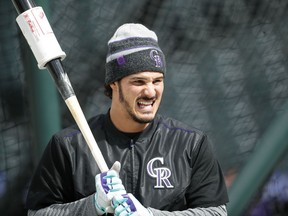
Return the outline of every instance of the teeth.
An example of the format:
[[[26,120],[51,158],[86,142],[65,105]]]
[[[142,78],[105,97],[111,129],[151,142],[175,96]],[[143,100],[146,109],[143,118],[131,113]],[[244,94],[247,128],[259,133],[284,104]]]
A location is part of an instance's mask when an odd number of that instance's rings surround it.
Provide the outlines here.
[[[144,106],[152,105],[152,102],[137,102],[141,105],[146,105]]]

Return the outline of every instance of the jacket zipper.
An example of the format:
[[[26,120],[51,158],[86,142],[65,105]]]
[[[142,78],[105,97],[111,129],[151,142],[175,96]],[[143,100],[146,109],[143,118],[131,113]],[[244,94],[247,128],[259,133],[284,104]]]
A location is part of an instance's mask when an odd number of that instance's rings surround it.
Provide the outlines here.
[[[131,162],[132,172],[131,179],[132,177],[131,182],[131,187],[132,191],[130,192],[134,193],[135,181],[134,183],[135,179],[135,169],[134,171],[135,167],[134,165],[135,161],[135,152],[134,147],[135,147],[133,139],[130,140],[131,157],[132,161]]]

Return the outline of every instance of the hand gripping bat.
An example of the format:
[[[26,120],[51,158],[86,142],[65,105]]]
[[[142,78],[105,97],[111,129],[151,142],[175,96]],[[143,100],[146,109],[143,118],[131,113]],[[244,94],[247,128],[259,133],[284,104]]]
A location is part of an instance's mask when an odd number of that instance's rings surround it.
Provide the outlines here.
[[[102,154],[86,120],[73,89],[68,76],[64,70],[61,61],[67,56],[62,50],[55,36],[42,7],[36,6],[33,0],[11,0],[19,15],[16,20],[32,51],[37,61],[39,69],[45,69],[47,68],[56,84],[57,88],[70,111],[79,128],[82,133],[101,172],[104,172],[109,170]]]

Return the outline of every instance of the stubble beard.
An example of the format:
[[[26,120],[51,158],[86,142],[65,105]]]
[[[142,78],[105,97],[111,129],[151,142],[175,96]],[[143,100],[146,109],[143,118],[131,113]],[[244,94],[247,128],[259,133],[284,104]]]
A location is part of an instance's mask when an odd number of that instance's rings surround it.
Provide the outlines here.
[[[127,100],[125,99],[122,89],[120,82],[119,85],[119,99],[120,103],[122,103],[126,108],[126,110],[129,116],[136,122],[142,124],[146,124],[151,122],[152,120],[153,122],[154,116],[151,118],[142,118],[138,116],[134,113],[132,108],[129,104]]]

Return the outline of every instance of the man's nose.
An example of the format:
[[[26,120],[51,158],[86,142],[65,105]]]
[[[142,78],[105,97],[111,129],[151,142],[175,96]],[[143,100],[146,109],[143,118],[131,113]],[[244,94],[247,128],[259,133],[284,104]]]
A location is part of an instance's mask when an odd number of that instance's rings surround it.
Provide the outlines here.
[[[144,94],[149,97],[154,97],[155,95],[155,88],[153,84],[151,83],[150,85],[150,83],[146,85],[144,90]]]

